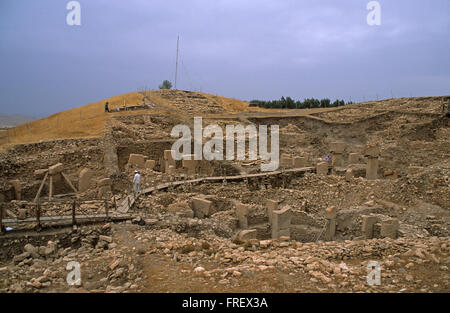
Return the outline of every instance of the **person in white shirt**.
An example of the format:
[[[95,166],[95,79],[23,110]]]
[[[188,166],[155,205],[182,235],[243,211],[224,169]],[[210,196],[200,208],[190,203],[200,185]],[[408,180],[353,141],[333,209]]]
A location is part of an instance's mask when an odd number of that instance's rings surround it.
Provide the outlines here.
[[[140,192],[140,175],[138,171],[136,170],[135,169],[135,173],[133,181],[134,187],[134,191],[135,195],[138,195]]]

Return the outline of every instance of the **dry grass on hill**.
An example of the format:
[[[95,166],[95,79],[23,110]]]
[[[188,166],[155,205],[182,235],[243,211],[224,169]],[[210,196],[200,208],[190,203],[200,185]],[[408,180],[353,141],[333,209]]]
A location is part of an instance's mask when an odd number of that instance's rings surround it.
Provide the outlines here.
[[[104,109],[105,102],[108,101],[110,110],[115,110],[116,107],[122,108],[125,106],[134,106],[142,103],[143,95],[137,92],[132,92],[105,99],[73,109],[57,113],[45,118],[20,125],[0,133],[0,150],[16,144],[31,143],[43,141],[72,138],[84,138],[97,137],[101,136],[105,128],[105,124],[108,118],[120,115],[127,115],[140,114],[144,111],[127,111],[111,114],[105,114]],[[157,106],[148,113],[174,112],[178,109],[170,102],[165,99],[160,95],[170,91],[159,90],[147,92],[151,100]],[[232,111],[236,112],[248,110],[248,103],[239,100],[203,94],[205,97],[212,100],[221,105],[228,111]]]
[[[70,110],[57,113],[45,118],[20,125],[3,132],[0,135],[0,148],[4,149],[9,146],[16,144],[30,143],[42,141],[71,138],[82,138],[97,137],[102,134],[108,114],[104,114],[104,105],[107,100],[111,109],[117,106],[130,105],[136,105],[141,101],[142,97],[139,93],[129,93],[113,97],[89,104]]]

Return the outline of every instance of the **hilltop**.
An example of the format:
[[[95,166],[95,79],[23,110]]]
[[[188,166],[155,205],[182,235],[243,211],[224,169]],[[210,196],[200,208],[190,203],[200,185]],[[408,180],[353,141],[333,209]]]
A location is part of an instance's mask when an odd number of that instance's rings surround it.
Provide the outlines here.
[[[152,91],[132,92],[115,96],[69,110],[57,113],[35,121],[27,120],[22,120],[22,124],[0,134],[0,148],[20,144],[71,138],[91,138],[100,137],[104,133],[106,121],[114,117],[139,114],[158,114],[162,113],[175,114],[189,114],[232,113],[256,111],[271,111],[257,108],[250,108],[248,102],[204,93],[178,90],[154,90]],[[108,101],[110,110],[121,109],[140,105],[144,102],[150,107],[144,110],[115,112],[110,114],[104,112],[104,103]]]
[[[249,102],[205,93],[180,90],[152,90],[126,93],[101,100],[69,110],[57,113],[38,120],[26,119],[18,120],[10,126],[18,125],[0,134],[0,150],[18,144],[34,143],[55,140],[81,138],[98,138],[103,136],[108,120],[121,116],[147,114],[166,114],[170,116],[184,118],[195,115],[222,117],[226,118],[250,114],[254,116],[264,116],[268,114],[283,115],[306,115],[337,110],[334,108],[325,108],[298,110],[268,109],[249,106]],[[137,110],[124,110],[136,106],[140,106],[145,102],[147,109]],[[109,102],[109,107],[112,113],[108,114],[104,112],[105,102]],[[114,112],[118,107],[121,112]]]

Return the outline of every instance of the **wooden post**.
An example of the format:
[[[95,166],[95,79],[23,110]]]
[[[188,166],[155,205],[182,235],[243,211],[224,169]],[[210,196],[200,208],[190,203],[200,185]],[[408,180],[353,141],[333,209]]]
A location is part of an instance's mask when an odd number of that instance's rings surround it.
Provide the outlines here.
[[[105,206],[105,210],[107,220],[109,217],[109,205],[107,199],[104,200]]]
[[[113,199],[115,211],[117,211],[117,203],[114,195],[113,198]]]
[[[74,200],[72,204],[72,226],[75,226],[77,224],[76,221],[76,200]]]
[[[40,197],[38,197],[36,205],[36,218],[37,224],[36,226],[38,230],[41,228],[40,216],[41,212],[40,207]]]
[[[66,182],[71,188],[75,193],[78,193],[78,191],[73,185],[70,181],[68,177],[62,172],[61,173],[61,174]]]
[[[53,175],[50,175],[49,188],[49,193],[48,200],[51,201],[53,192]]]
[[[48,172],[47,171],[43,179],[36,195],[33,202],[36,203],[39,197],[45,182],[48,176]]]
[[[0,205],[0,233],[3,233],[4,232],[3,219],[3,213],[4,215],[3,211],[4,213],[3,205]]]
[[[130,198],[131,197],[127,196],[128,205],[128,209],[132,208],[130,206]]]

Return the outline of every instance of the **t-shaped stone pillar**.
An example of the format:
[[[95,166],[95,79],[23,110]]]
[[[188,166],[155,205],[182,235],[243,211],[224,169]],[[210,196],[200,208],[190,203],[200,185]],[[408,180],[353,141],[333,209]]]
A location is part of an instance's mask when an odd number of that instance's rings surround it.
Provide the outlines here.
[[[11,180],[10,182],[13,187],[15,195],[15,199],[17,200],[21,200],[22,199],[21,194],[21,184],[19,180],[15,179],[16,180]]]
[[[381,230],[380,234],[382,238],[387,237],[392,239],[396,239],[398,234],[399,224],[398,219],[390,218],[392,219],[383,220],[381,223]]]
[[[324,176],[328,174],[329,167],[327,162],[321,162],[316,165],[316,171],[317,175]]]
[[[278,209],[279,201],[269,199],[269,200],[266,201],[267,210],[268,220],[269,218],[269,223],[272,223],[273,211],[275,211]]]
[[[378,218],[377,216],[363,215],[362,218],[362,233],[365,239],[372,239],[373,237],[373,233],[374,225],[378,222]]]
[[[237,203],[235,208],[235,212],[239,222],[239,227],[242,229],[247,229],[248,227],[248,205],[240,203]]]
[[[287,167],[292,167],[293,163],[293,160],[291,156],[287,154],[282,154],[281,157],[281,166],[284,167],[289,168]]]
[[[176,167],[176,161],[173,159],[172,154],[172,150],[164,150],[164,156],[163,154],[164,162],[164,168],[166,173],[168,173],[170,168],[170,166]]]
[[[292,212],[290,206],[285,206],[283,209],[279,210],[273,211],[272,220],[272,239],[279,239],[281,236],[285,236],[290,237],[290,229],[292,216]]]
[[[336,167],[341,167],[344,165],[344,161],[343,154],[345,150],[345,143],[341,142],[334,142],[330,144],[330,151],[332,154],[332,165]]]
[[[307,162],[307,158],[305,157],[296,157],[292,160],[293,163],[293,167],[296,168],[301,168],[306,166]]]
[[[365,157],[367,157],[366,176],[367,180],[373,180],[377,179],[378,175],[378,159],[380,154],[380,150],[379,146],[375,145],[367,145],[366,148],[365,153]]]
[[[195,155],[193,154],[189,154],[191,155],[184,155],[182,159],[182,166],[185,170],[188,175],[195,175],[197,171],[197,169],[199,165],[199,161],[198,161],[194,159]]]
[[[335,235],[336,229],[336,223],[337,207],[333,206],[328,208],[325,211],[325,216],[327,219],[327,223],[324,236],[325,240],[329,241],[333,240]]]

